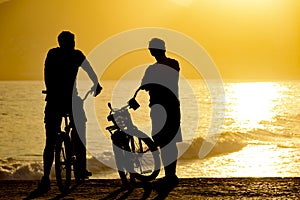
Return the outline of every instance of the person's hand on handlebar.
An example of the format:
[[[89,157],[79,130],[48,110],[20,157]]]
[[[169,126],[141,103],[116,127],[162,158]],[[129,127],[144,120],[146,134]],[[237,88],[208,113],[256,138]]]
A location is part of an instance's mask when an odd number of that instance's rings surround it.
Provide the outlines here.
[[[133,98],[129,100],[128,103],[129,107],[133,109],[134,110],[138,109],[140,106],[136,100],[134,99],[136,98]]]
[[[138,102],[135,100],[137,99],[135,99],[138,93],[141,89],[142,88],[138,88],[134,95],[128,102],[129,107],[135,110],[139,108],[140,106]]]
[[[103,88],[101,87],[99,83],[95,84],[91,89],[92,90],[94,94],[93,95],[95,98],[99,93],[100,95],[100,91],[101,92]]]

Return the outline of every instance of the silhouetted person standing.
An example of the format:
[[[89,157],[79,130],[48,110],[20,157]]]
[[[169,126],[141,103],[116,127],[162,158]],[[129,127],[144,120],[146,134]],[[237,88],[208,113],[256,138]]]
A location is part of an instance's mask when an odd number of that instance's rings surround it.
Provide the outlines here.
[[[50,188],[50,182],[49,177],[54,158],[54,150],[59,130],[61,129],[62,116],[66,113],[70,115],[71,123],[74,123],[72,108],[72,98],[80,98],[77,93],[76,82],[76,78],[80,65],[84,71],[88,74],[94,85],[92,89],[94,92],[94,96],[97,96],[100,92],[102,88],[98,82],[98,79],[90,64],[86,59],[85,55],[79,50],[75,49],[75,41],[74,34],[68,31],[64,31],[59,34],[58,39],[59,47],[54,48],[49,50],[45,61],[44,74],[44,79],[47,91],[45,113],[45,118],[44,118],[46,133],[46,142],[43,155],[44,169],[44,174],[38,188],[42,192],[47,192]],[[83,110],[83,103],[80,104],[76,105],[81,112],[82,116],[79,117],[79,127],[76,126],[77,131],[80,131],[82,142],[79,138],[75,148],[76,158],[80,174],[80,178],[85,178],[92,175],[87,171],[86,166],[85,127],[86,121],[86,117]]]
[[[178,88],[179,74],[180,68],[177,60],[166,57],[166,52],[165,43],[162,39],[154,38],[149,42],[149,50],[152,56],[154,56],[157,62],[149,66],[146,70],[142,80],[140,89],[148,91],[150,98],[150,102],[149,107],[151,108],[150,113],[152,124],[152,137],[154,141],[160,148],[161,152],[161,156],[165,171],[165,176],[162,180],[163,183],[174,185],[178,184],[178,179],[176,175],[176,168],[178,153],[176,143],[182,141],[182,138],[180,126],[180,104],[178,98]]]

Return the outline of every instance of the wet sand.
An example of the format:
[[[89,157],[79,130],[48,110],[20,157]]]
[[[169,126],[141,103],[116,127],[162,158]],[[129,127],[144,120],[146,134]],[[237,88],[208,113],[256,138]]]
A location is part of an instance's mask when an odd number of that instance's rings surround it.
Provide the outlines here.
[[[181,199],[185,200],[190,199],[300,199],[300,178],[295,178],[184,178],[180,179],[178,185],[170,191],[166,191],[163,186],[155,187],[156,182],[145,184],[138,183],[132,190],[123,189],[120,180],[114,179],[94,179],[88,180],[81,184],[72,186],[69,193],[62,195],[56,185],[55,181],[51,181],[51,190],[35,199],[105,199]],[[37,187],[38,181],[20,181],[9,180],[5,181],[0,181],[0,199],[26,199],[35,188]]]

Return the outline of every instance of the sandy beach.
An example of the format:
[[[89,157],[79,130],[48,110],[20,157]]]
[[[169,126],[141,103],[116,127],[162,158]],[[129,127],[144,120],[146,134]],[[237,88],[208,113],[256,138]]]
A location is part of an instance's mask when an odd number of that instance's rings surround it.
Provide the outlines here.
[[[72,186],[69,193],[62,195],[56,185],[55,181],[52,181],[51,186],[51,190],[47,193],[35,198],[36,199],[110,199],[192,199],[300,199],[300,178],[181,178],[178,185],[170,191],[166,191],[161,188],[155,188],[155,182],[146,184],[137,183],[136,187],[130,190],[123,189],[120,180],[116,179],[94,179],[88,180],[81,184]],[[18,181],[10,180],[8,181],[0,181],[0,199],[29,199],[30,193],[32,191],[36,188],[38,181]]]

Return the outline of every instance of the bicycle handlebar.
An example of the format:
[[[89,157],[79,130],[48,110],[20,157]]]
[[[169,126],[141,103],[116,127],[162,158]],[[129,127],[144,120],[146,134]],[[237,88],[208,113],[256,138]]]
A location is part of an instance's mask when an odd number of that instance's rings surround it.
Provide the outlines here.
[[[113,111],[122,110],[127,108],[131,106],[128,104],[124,106],[119,109],[116,109],[112,108],[112,106],[110,102],[109,101],[108,106],[112,112]]]
[[[138,93],[141,89],[139,87],[134,94],[134,96],[128,101],[127,105],[124,106],[117,110],[121,110],[129,108],[128,107],[133,109],[134,110],[138,109],[140,106],[139,104],[135,99]],[[113,109],[111,104],[109,101],[108,106],[109,107],[111,111],[117,111]]]
[[[93,93],[93,90],[91,88],[85,95],[83,99],[82,97],[82,101],[85,101],[89,94]]]
[[[138,93],[141,89],[140,86],[136,91],[132,99],[135,99]]]

